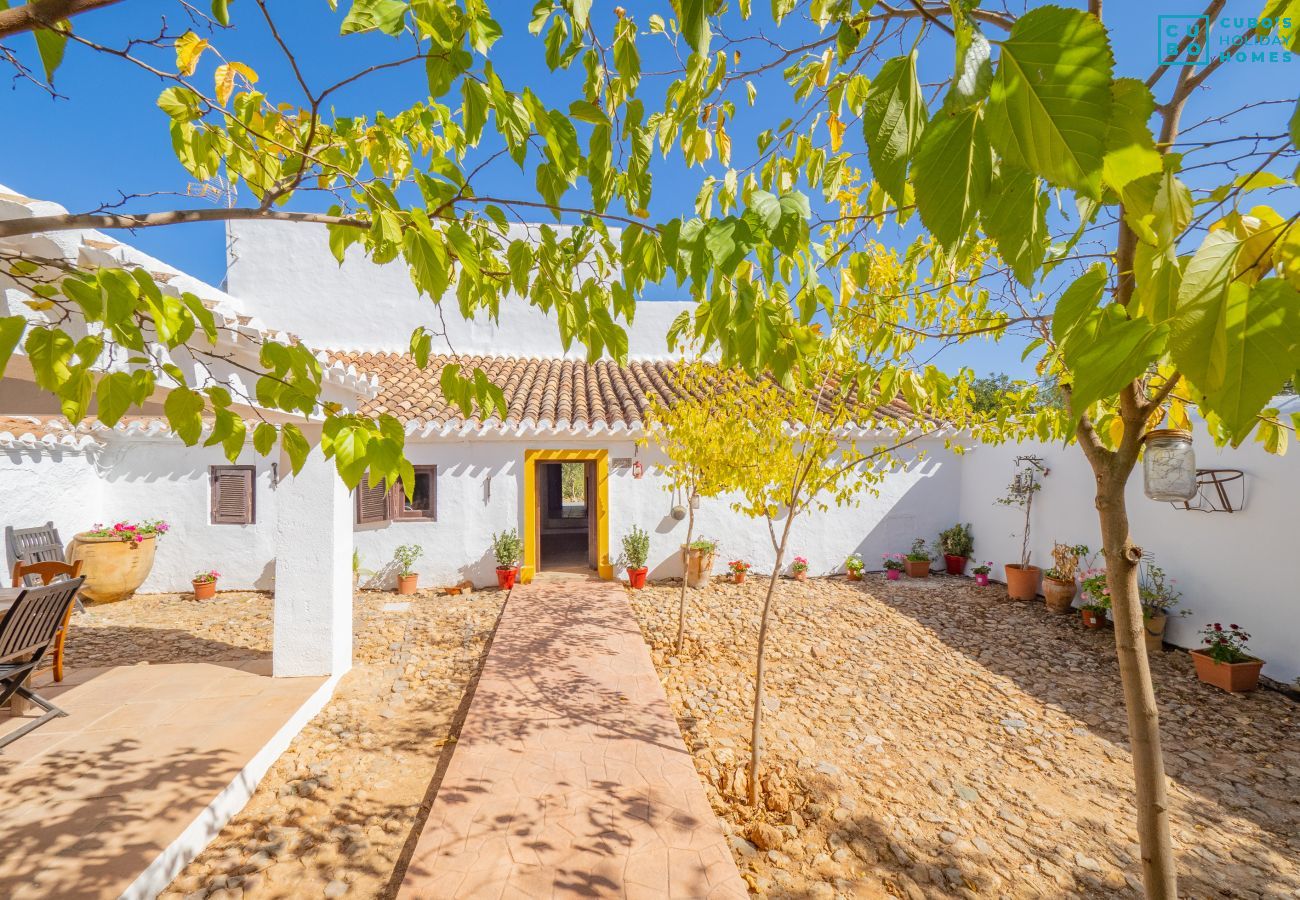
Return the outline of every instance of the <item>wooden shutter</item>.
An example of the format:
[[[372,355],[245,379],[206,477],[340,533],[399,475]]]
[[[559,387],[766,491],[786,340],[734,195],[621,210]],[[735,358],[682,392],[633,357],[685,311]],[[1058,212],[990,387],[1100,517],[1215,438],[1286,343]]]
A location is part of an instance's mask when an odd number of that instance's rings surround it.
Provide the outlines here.
[[[362,480],[356,489],[357,503],[356,520],[357,524],[369,524],[389,520],[389,511],[386,481],[382,480],[372,488],[369,484],[368,474]]]
[[[214,466],[210,468],[211,491],[211,524],[255,524],[255,466]]]

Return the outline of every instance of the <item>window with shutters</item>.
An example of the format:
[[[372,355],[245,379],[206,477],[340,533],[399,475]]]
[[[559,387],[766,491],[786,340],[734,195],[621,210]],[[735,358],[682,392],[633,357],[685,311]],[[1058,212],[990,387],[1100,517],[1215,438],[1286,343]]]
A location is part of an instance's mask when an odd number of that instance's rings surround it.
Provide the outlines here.
[[[437,467],[430,465],[414,466],[414,485],[411,498],[407,499],[403,484],[399,479],[390,495],[390,515],[392,519],[400,521],[436,521]]]
[[[386,521],[390,518],[387,485],[383,479],[373,487],[369,486],[368,474],[358,485],[356,489],[356,524],[371,524]]]
[[[256,471],[254,466],[211,466],[210,471],[211,493],[211,524],[255,524],[255,491]]]

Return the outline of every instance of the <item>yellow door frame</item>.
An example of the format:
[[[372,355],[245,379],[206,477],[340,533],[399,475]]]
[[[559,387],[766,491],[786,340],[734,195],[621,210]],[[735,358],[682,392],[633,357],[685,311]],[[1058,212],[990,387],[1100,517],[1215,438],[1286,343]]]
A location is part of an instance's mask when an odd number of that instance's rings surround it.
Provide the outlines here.
[[[537,510],[537,462],[595,462],[596,488],[596,532],[598,572],[600,578],[610,581],[613,577],[613,568],[609,556],[609,503],[608,498],[609,464],[608,450],[552,449],[525,450],[524,459],[524,559],[520,574],[521,580],[527,584],[538,569],[539,526]]]

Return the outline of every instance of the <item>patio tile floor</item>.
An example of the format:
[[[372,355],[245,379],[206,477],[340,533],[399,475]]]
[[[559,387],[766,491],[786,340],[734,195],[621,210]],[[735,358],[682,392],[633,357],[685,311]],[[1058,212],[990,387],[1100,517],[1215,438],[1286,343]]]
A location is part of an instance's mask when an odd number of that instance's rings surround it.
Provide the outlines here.
[[[719,823],[713,814],[623,591],[617,583],[567,579],[516,586],[507,603],[457,745],[412,858],[399,896],[407,898],[624,896],[714,898],[748,896]]]
[[[269,658],[215,663],[144,665],[73,669],[62,684],[50,685],[48,672],[37,679],[38,690],[69,713],[0,750],[0,847],[0,898],[117,898],[204,810],[320,686],[322,678],[271,679]],[[19,727],[20,720],[0,713],[0,735]]]

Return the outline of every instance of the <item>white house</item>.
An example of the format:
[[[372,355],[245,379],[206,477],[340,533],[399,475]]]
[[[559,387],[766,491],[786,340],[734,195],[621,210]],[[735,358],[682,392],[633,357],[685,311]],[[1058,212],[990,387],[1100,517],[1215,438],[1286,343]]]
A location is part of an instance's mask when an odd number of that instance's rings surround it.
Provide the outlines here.
[[[685,524],[672,511],[687,499],[673,496],[656,470],[656,451],[637,445],[647,396],[674,396],[664,332],[687,303],[640,303],[625,365],[564,356],[554,324],[517,298],[505,303],[499,322],[446,316],[447,354],[421,371],[405,353],[412,328],[434,321],[434,306],[415,292],[402,265],[374,266],[354,248],[341,268],[329,253],[322,228],[269,223],[232,223],[227,232],[228,270],[224,291],[189,279],[185,285],[221,310],[231,335],[283,329],[317,349],[328,364],[330,398],[364,413],[387,412],[403,420],[417,480],[414,501],[363,488],[348,494],[318,454],[299,477],[289,477],[283,461],[247,452],[232,466],[216,448],[187,448],[157,419],[139,416],[111,429],[92,423],[71,428],[21,375],[0,381],[0,484],[7,501],[5,523],[23,527],[53,519],[66,536],[99,522],[162,517],[173,524],[143,590],[184,590],[196,569],[220,570],[223,587],[276,590],[277,673],[338,672],[348,664],[352,554],[367,586],[390,587],[395,547],[414,543],[425,551],[416,568],[424,585],[493,584],[492,533],[515,528],[525,540],[525,577],[553,568],[617,577],[620,538],[635,524],[651,533],[651,578],[678,575]],[[1035,505],[1035,562],[1044,563],[1052,540],[1098,544],[1086,466],[1076,447],[982,447],[956,457],[935,436],[917,442],[906,466],[852,506],[806,516],[795,528],[793,550],[809,559],[813,575],[833,572],[855,551],[873,568],[882,553],[899,551],[959,521],[974,524],[977,557],[1002,565],[1018,555],[1015,512],[993,502],[1011,476],[1015,455],[1038,451],[1054,470]],[[1137,478],[1129,495],[1136,536],[1182,584],[1192,618],[1171,624],[1171,639],[1189,647],[1204,621],[1236,621],[1256,634],[1254,649],[1270,663],[1264,673],[1283,681],[1300,675],[1300,626],[1283,546],[1288,514],[1300,500],[1295,460],[1236,450],[1215,465],[1246,470],[1247,505],[1235,513],[1200,514],[1146,501]],[[722,543],[717,565],[741,557],[770,572],[773,553],[766,524],[742,517],[722,498],[701,503],[696,531]],[[505,419],[465,420],[442,398],[436,381],[441,362],[453,357],[484,369],[506,395]],[[113,239],[87,232],[60,236],[55,250],[84,264],[128,264],[185,276]],[[559,496],[560,465],[577,466],[583,498],[565,504]],[[0,214],[28,214],[35,203],[0,191]]]

